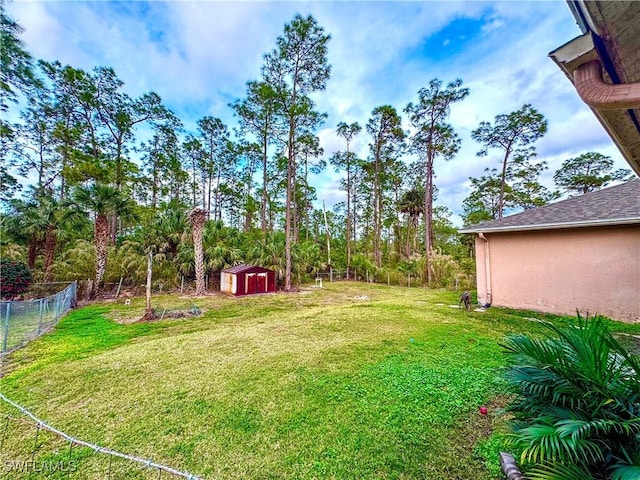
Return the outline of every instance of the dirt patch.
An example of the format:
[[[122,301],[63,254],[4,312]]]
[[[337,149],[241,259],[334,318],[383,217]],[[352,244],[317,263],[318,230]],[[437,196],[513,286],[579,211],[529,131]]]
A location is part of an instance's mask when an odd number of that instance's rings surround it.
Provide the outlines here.
[[[163,308],[159,308],[154,311],[154,316],[148,315],[141,318],[139,313],[134,316],[124,316],[116,315],[112,312],[107,315],[109,318],[118,323],[126,325],[138,322],[154,322],[169,319],[182,319],[198,317],[202,316],[203,310],[199,308],[197,313],[191,309],[185,310],[168,310],[163,314]]]
[[[176,310],[163,312],[158,309],[154,311],[153,310],[153,314],[146,314],[141,318],[135,321],[142,322],[153,322],[168,319],[178,319],[187,318],[198,317],[202,315],[202,311],[195,312],[192,310]]]

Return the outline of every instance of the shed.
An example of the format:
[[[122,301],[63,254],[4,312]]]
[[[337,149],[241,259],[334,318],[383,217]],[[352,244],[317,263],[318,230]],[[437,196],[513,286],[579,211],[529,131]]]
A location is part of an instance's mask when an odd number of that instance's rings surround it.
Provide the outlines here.
[[[222,270],[220,287],[222,292],[238,296],[261,293],[273,293],[276,289],[275,272],[262,267],[249,265],[239,265]]]
[[[573,315],[578,311],[604,315],[617,320],[640,322],[640,191],[640,178],[629,182],[462,229],[460,233],[473,233],[475,238],[477,287],[479,303],[507,307]]]

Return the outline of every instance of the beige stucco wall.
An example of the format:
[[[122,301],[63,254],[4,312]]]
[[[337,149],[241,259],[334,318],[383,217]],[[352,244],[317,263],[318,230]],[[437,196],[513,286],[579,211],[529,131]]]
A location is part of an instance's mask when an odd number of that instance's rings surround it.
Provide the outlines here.
[[[581,313],[600,314],[617,320],[640,322],[640,225],[623,227],[587,228],[506,233],[485,233],[486,242],[476,234],[476,256],[478,301],[486,304],[491,293],[491,305],[573,315],[578,309]]]

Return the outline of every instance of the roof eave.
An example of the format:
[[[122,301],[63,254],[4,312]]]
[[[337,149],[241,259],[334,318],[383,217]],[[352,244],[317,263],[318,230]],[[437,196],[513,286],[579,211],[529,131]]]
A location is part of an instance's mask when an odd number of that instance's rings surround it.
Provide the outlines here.
[[[599,60],[599,56],[596,50],[592,32],[588,32],[570,41],[553,51],[549,53],[549,57],[553,60],[573,85],[575,88],[574,72],[579,66],[594,60]],[[610,121],[605,114],[599,110],[589,107],[593,113],[617,147],[628,164],[637,175],[640,176],[640,157],[634,154],[633,141],[623,139],[619,133],[625,130],[624,126],[628,124],[629,129],[636,129],[631,117],[621,116],[614,122]],[[618,125],[624,121],[624,125]]]
[[[480,225],[459,230],[459,233],[469,234],[476,233],[484,233],[517,232],[524,231],[549,230],[595,227],[618,226],[624,226],[637,224],[640,225],[640,217],[634,217],[630,218],[626,218],[599,220],[556,223],[551,223],[528,225],[502,226],[496,227],[483,227]]]

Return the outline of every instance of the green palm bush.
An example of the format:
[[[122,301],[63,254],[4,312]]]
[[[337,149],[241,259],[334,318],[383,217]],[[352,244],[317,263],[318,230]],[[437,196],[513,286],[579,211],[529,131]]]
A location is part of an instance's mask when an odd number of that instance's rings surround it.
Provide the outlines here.
[[[516,418],[516,430],[513,438],[516,448],[522,450],[521,461],[532,465],[527,477],[533,479],[576,480],[589,479],[640,480],[640,357],[629,352],[613,337],[601,317],[585,318],[579,317],[567,326],[557,326],[547,322],[541,322],[553,335],[547,338],[535,338],[525,335],[513,335],[502,345],[513,362],[507,373],[507,379],[514,388],[516,398],[511,408]]]

